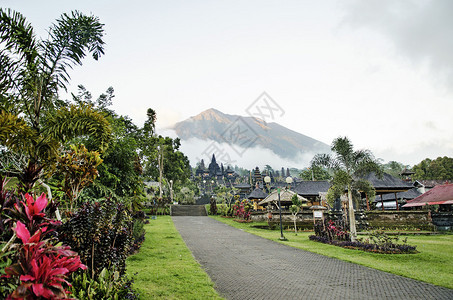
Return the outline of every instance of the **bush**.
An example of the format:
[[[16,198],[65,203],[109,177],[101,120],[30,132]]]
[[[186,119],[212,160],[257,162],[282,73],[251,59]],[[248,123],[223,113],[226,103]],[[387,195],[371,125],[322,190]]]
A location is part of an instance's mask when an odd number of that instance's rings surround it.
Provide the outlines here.
[[[194,199],[195,193],[195,192],[187,187],[182,187],[180,191],[176,195],[176,197],[180,204],[195,204],[196,202],[195,197]]]
[[[227,204],[220,204],[218,205],[217,206],[217,211],[219,215],[224,216],[228,216],[228,214],[229,208]]]
[[[131,246],[131,248],[129,252],[130,255],[136,253],[140,248],[145,239],[145,234],[144,223],[142,219],[136,219],[134,220],[133,229],[133,235],[132,233],[133,238],[133,242]]]
[[[398,244],[399,240],[399,236],[392,237],[388,236],[385,232],[381,231],[373,233],[370,237],[370,239],[360,239],[354,242],[351,242],[349,233],[345,228],[343,220],[334,221],[328,220],[324,220],[324,222],[318,220],[315,225],[315,235],[311,235],[309,238],[310,240],[347,248],[357,249],[365,251],[390,254],[407,253],[417,253],[416,246],[407,245],[407,239],[402,240],[402,244]]]
[[[346,241],[350,240],[350,236],[348,231],[347,231],[345,223],[343,219],[335,221],[325,219],[324,221],[318,220],[315,224],[314,228],[316,236],[323,237],[330,241],[335,240]]]
[[[133,244],[133,229],[134,223],[129,213],[122,204],[113,204],[106,201],[102,203],[86,203],[63,224],[59,230],[59,237],[62,242],[66,243],[79,253],[82,261],[90,270],[93,278],[101,273],[104,268],[109,269],[114,268],[119,271],[121,275],[125,273],[125,262],[128,255]]]
[[[388,254],[417,253],[416,246],[413,246],[405,244],[394,244],[383,246],[366,242],[360,241],[351,242],[351,241],[328,240],[327,238],[314,235],[311,235],[309,238],[310,240],[324,243],[342,247],[344,248],[348,248],[372,252]]]
[[[217,215],[218,210],[217,208],[216,199],[212,197],[211,196],[210,203],[210,210],[209,210],[211,215]]]
[[[96,279],[92,279],[86,271],[74,273],[72,276],[72,286],[69,290],[72,294],[72,295],[78,299],[83,300],[87,299],[92,300],[117,299],[138,299],[138,294],[132,287],[134,281],[129,279],[124,275],[120,275],[119,271],[110,271],[104,268]]]
[[[12,238],[13,234],[12,225],[13,227],[13,214],[16,206],[20,205],[20,202],[18,198],[13,192],[6,190],[5,186],[8,182],[8,180],[0,175],[0,241],[7,241]]]
[[[245,199],[242,201],[236,201],[232,208],[233,210],[233,214],[238,218],[244,220],[249,220],[251,214],[252,204],[248,201]]]
[[[72,273],[79,269],[86,269],[86,266],[82,264],[78,255],[67,246],[57,242],[52,232],[52,227],[58,223],[47,218],[44,210],[48,203],[44,193],[39,197],[35,199],[28,194],[24,194],[25,201],[21,201],[23,208],[17,205],[14,214],[17,218],[17,222],[14,228],[15,233],[21,242],[13,247],[17,249],[10,263],[5,269],[6,276],[1,276],[14,280],[7,282],[7,288],[2,288],[2,293],[10,291],[16,286],[18,287],[7,297],[10,299],[57,299],[66,298],[67,294],[67,287],[71,285],[67,281],[67,277]]]

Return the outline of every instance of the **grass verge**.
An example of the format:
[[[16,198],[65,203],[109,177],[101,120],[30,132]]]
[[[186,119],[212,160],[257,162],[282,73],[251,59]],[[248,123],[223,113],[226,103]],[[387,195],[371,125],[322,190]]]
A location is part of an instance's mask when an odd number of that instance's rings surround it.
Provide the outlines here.
[[[174,226],[170,216],[158,216],[156,220],[150,220],[150,224],[145,225],[146,234],[144,243],[138,253],[129,257],[126,262],[127,266],[127,274],[134,279],[134,287],[140,294],[140,299],[223,299],[218,294],[213,287],[213,283],[209,277],[195,260]]]
[[[217,216],[209,216],[215,219],[232,226],[262,237],[268,239],[301,249],[365,266],[403,276],[445,287],[453,289],[453,252],[453,235],[407,236],[407,243],[416,246],[419,253],[415,254],[380,254],[342,248],[317,242],[311,241],[307,238],[314,232],[299,232],[296,237],[295,232],[285,231],[284,234],[288,241],[279,241],[280,230],[270,230],[254,228],[258,223],[238,223],[230,219],[224,218]]]

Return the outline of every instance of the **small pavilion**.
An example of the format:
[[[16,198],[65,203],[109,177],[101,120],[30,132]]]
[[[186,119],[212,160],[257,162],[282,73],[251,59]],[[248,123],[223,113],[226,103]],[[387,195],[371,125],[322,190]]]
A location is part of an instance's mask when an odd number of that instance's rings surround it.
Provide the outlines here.
[[[250,194],[247,198],[253,203],[254,210],[264,210],[264,207],[257,204],[261,201],[267,197],[267,193],[266,193],[261,189],[259,187],[257,182],[256,187]]]
[[[303,202],[308,202],[308,199],[305,198],[290,190],[285,189],[280,191],[280,200],[282,207],[288,207],[293,204],[291,198],[295,195],[297,195],[300,201]],[[262,206],[267,205],[275,205],[278,209],[278,190],[274,190],[263,200],[258,203],[258,205]]]
[[[396,210],[399,210],[398,197],[397,193],[404,192],[408,191],[414,187],[411,183],[398,178],[396,178],[384,172],[382,178],[380,178],[373,172],[367,175],[364,179],[367,180],[374,186],[376,193],[376,199],[379,196],[381,203],[381,207],[383,211],[385,208],[383,195],[388,194],[392,195]],[[367,207],[368,205],[368,197],[366,194],[367,200]]]
[[[320,193],[327,193],[330,187],[330,183],[327,181],[299,181],[294,189],[294,191],[299,195],[309,200],[310,205],[322,205]]]

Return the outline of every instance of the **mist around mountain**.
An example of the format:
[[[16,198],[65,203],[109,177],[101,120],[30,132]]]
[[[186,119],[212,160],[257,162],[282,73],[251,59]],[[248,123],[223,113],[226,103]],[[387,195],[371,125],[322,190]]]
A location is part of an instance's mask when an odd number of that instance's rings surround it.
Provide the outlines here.
[[[220,111],[211,108],[193,117],[177,123],[171,128],[181,140],[181,149],[189,158],[193,166],[202,159],[209,161],[213,153],[216,155],[217,160],[225,165],[238,165],[248,168],[261,167],[267,164],[277,168],[284,166],[306,167],[316,153],[327,153],[331,150],[328,145],[315,139],[289,129],[274,122],[266,122],[257,118],[225,114]]]

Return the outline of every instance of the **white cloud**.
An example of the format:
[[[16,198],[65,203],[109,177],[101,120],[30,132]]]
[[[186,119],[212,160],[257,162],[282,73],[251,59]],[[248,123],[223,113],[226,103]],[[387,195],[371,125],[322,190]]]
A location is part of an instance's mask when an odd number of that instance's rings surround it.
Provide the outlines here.
[[[453,1],[445,0],[407,1],[379,0],[370,0],[366,1],[350,1],[344,6],[346,14],[343,24],[348,24],[355,29],[367,29],[378,32],[390,41],[398,52],[403,60],[408,59],[420,68],[427,66],[438,81],[443,83],[447,88],[452,89],[453,79],[453,42],[451,38],[453,34],[453,19],[451,15],[453,8]]]
[[[257,147],[253,147],[244,149],[237,146],[233,149],[228,143],[218,143],[211,140],[203,140],[196,138],[192,138],[181,142],[181,150],[189,159],[192,166],[194,166],[203,159],[206,166],[210,163],[213,154],[215,154],[217,163],[223,163],[225,167],[228,165],[234,166],[236,165],[248,169],[253,169],[258,166],[261,170],[265,165],[269,165],[276,170],[280,170],[281,167],[291,167],[302,168],[307,167],[314,155],[314,153],[300,153],[293,159],[288,159],[282,158],[275,154],[271,150]],[[166,134],[175,135],[170,131],[165,131]]]

